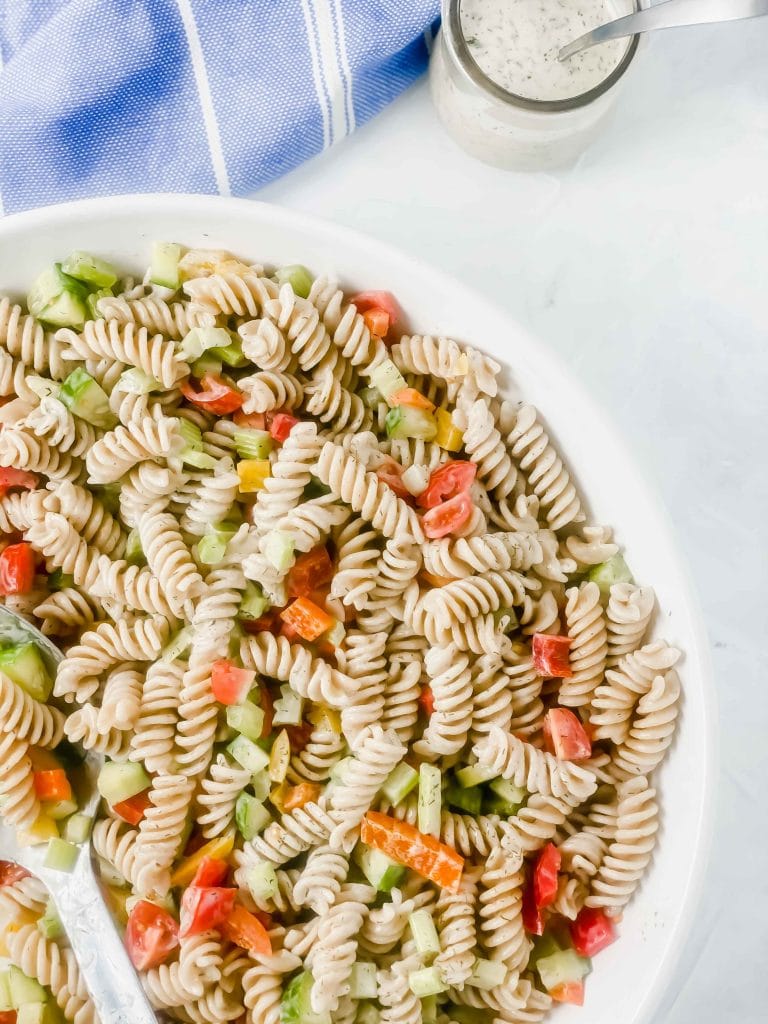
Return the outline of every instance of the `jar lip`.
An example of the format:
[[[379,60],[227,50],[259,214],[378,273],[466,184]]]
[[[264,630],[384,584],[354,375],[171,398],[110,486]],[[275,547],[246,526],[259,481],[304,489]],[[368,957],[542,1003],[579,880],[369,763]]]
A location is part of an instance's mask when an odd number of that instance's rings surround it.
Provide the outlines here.
[[[536,100],[520,96],[505,89],[486,75],[474,59],[464,37],[461,25],[460,10],[461,0],[445,0],[443,21],[448,30],[449,40],[455,55],[462,69],[477,86],[501,101],[512,106],[532,111],[547,112],[563,112],[580,108],[594,101],[610,89],[625,73],[633,59],[638,47],[640,36],[636,35],[631,38],[626,51],[619,63],[607,77],[596,86],[576,96],[558,100]],[[641,0],[634,0],[636,9],[643,7]]]

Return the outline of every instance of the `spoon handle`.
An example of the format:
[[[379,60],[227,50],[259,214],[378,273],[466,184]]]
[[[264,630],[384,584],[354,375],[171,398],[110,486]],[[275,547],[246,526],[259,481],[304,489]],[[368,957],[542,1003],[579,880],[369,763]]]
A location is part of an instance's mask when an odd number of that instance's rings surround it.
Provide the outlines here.
[[[558,52],[558,59],[562,61],[587,48],[605,41],[658,29],[747,19],[768,14],[768,0],[666,0],[666,1],[628,15],[598,27],[569,43]]]

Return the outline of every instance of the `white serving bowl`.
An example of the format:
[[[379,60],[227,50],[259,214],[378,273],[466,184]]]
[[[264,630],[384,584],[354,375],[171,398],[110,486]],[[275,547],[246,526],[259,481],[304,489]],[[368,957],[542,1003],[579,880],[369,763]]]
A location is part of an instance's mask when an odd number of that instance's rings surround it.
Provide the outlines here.
[[[716,717],[707,641],[686,572],[672,538],[665,510],[639,473],[615,429],[550,350],[519,327],[505,312],[457,281],[384,244],[336,225],[262,203],[199,196],[159,195],[97,199],[37,210],[0,221],[0,293],[23,297],[29,284],[43,268],[75,248],[92,251],[139,275],[146,268],[153,239],[175,241],[191,246],[225,248],[256,262],[303,263],[316,272],[329,273],[354,290],[384,288],[396,294],[414,331],[450,335],[484,349],[506,366],[504,386],[510,395],[522,394],[538,407],[568,462],[595,522],[612,524],[638,582],[654,586],[659,606],[655,631],[683,650],[684,704],[675,744],[657,778],[663,817],[661,833],[651,869],[620,924],[621,939],[597,957],[588,983],[585,1008],[559,1007],[554,1018],[564,1024],[647,1024],[671,998],[673,976],[683,954],[693,949],[690,932],[708,852],[716,793]]]

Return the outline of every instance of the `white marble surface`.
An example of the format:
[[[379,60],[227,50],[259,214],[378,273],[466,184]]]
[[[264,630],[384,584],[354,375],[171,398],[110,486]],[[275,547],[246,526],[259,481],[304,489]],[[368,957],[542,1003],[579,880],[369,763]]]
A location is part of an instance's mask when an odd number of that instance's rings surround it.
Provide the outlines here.
[[[713,647],[722,725],[722,771],[714,851],[695,931],[704,943],[694,970],[679,978],[680,995],[663,1024],[756,1024],[767,1020],[765,976],[768,947],[768,754],[768,659],[765,653],[768,569],[765,538],[768,511],[768,19],[657,35],[620,103],[615,120],[575,169],[556,175],[512,175],[481,166],[467,158],[444,136],[433,115],[425,85],[421,85],[341,146],[260,193],[259,197],[323,215],[398,245],[463,278],[506,305],[512,314],[557,350],[612,415],[647,473],[666,499],[699,593]]]

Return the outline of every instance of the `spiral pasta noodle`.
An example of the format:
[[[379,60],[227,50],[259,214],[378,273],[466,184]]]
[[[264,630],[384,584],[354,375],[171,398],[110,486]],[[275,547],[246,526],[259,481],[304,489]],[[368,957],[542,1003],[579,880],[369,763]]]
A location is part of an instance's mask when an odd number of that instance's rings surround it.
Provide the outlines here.
[[[581,707],[589,704],[593,694],[602,679],[605,669],[607,650],[607,635],[605,621],[600,603],[600,593],[598,584],[591,582],[567,590],[566,620],[571,641],[570,656],[572,676],[563,680],[559,692],[559,703],[569,707]]]
[[[165,340],[161,334],[151,335],[146,328],[131,322],[124,323],[117,320],[96,319],[86,322],[83,332],[79,334],[66,328],[57,333],[57,340],[66,343],[74,358],[88,359],[105,358],[140,369],[165,389],[172,388],[178,380],[189,374],[189,366],[179,355],[172,341]]]
[[[65,1018],[73,1024],[96,1024],[97,1017],[80,972],[74,953],[68,949],[63,950],[52,940],[46,939],[33,924],[28,924],[7,936],[10,959],[28,976],[49,987]]]
[[[429,675],[434,704],[434,710],[422,738],[414,745],[414,751],[421,757],[429,761],[455,755],[465,746],[472,722],[473,704],[473,686],[468,657],[452,644],[445,647],[434,647],[426,654],[425,665]]]
[[[145,329],[155,335],[160,334],[173,340],[180,340],[194,327],[212,326],[215,322],[215,315],[203,309],[180,302],[168,302],[156,296],[147,296],[142,298],[128,299],[122,296],[100,298],[97,305],[99,314],[108,322],[114,322],[121,325],[133,324]]]

